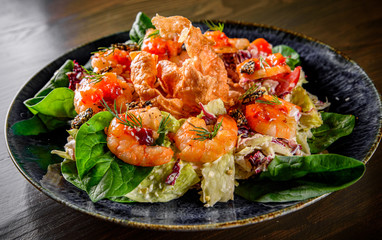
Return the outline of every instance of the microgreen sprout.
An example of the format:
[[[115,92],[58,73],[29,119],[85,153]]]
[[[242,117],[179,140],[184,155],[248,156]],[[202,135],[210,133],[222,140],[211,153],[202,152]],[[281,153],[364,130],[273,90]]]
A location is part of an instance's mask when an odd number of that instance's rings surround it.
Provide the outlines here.
[[[205,21],[205,23],[210,30],[213,31],[218,31],[223,32],[224,28],[224,23],[218,23],[217,26],[214,22],[210,21]]]

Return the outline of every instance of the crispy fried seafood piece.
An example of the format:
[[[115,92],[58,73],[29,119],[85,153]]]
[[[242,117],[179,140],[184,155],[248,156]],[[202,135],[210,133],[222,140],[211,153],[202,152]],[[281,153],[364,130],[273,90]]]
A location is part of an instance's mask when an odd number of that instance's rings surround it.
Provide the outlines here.
[[[169,112],[175,116],[180,117],[184,115],[183,104],[180,99],[172,99],[164,97],[160,91],[156,87],[156,82],[157,74],[156,63],[157,61],[155,55],[142,51],[134,58],[131,64],[131,79],[134,85],[135,91],[139,95],[141,102],[150,101],[155,106],[161,109]]]
[[[213,43],[204,36],[199,28],[195,28],[189,20],[181,16],[167,17],[156,16],[151,20],[160,33],[163,38],[171,38],[180,42],[184,42],[189,59],[185,60],[177,75],[180,76],[174,89],[174,97],[184,98],[187,104],[191,104],[191,100],[196,105],[200,102],[205,104],[214,99],[221,98],[228,106],[234,102],[229,97],[229,89],[226,69],[223,62],[215,52],[212,47]],[[163,66],[170,64],[166,61],[162,64],[162,73],[165,74]]]
[[[155,57],[147,53],[143,52],[139,53],[133,60],[131,66],[131,79],[138,94],[142,100],[149,100],[149,98],[155,98],[153,104],[177,116],[188,116],[196,113],[200,111],[199,103],[207,104],[209,101],[220,98],[228,106],[234,105],[234,99],[230,97],[227,73],[223,62],[211,47],[211,41],[204,37],[199,28],[195,28],[188,19],[179,16],[167,17],[156,16],[151,20],[160,33],[161,37],[184,43],[189,59],[184,60],[181,65],[167,60],[162,60],[157,63]]]

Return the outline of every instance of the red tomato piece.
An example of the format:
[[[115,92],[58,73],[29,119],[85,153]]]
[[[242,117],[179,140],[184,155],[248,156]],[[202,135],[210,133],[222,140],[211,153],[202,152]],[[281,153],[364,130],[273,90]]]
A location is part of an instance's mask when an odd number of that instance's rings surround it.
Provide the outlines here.
[[[272,79],[278,81],[279,83],[275,90],[276,91],[276,95],[279,96],[283,94],[291,92],[293,89],[297,84],[299,80],[301,71],[301,67],[299,66],[298,66],[291,72],[287,74],[281,74],[271,78]]]

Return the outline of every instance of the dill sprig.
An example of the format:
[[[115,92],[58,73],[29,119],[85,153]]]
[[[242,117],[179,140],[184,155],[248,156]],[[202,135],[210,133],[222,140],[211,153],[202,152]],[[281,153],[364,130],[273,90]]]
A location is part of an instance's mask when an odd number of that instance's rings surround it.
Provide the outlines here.
[[[140,46],[142,45],[144,40],[152,37],[156,38],[154,37],[158,37],[160,36],[160,32],[159,30],[155,30],[147,36],[145,36],[139,39],[138,44]]]
[[[245,98],[253,93],[257,90],[259,86],[257,84],[253,84],[244,94],[239,97],[239,100],[241,100]]]
[[[217,134],[222,125],[223,119],[222,117],[222,119],[217,125],[216,123],[213,130],[211,133],[208,129],[201,127],[195,126],[195,125],[189,122],[188,122],[194,129],[189,130],[195,132],[196,132],[197,138],[193,138],[192,140],[196,140],[203,141],[205,140],[214,138]]]
[[[156,145],[162,145],[164,141],[166,135],[168,131],[168,122],[170,115],[169,113],[164,119],[163,117],[161,121],[158,129],[157,132],[159,135],[159,137],[155,140]]]
[[[102,81],[103,79],[103,75],[101,74],[96,73],[87,69],[83,67],[83,68],[88,76],[86,76],[86,78],[91,79],[90,83],[98,83]]]
[[[170,115],[169,113],[167,116],[168,117],[162,118],[162,119],[160,123],[159,127],[157,131],[158,134],[167,133],[168,129],[168,122]]]
[[[214,22],[210,21],[207,21],[206,19],[205,23],[210,30],[213,31],[218,31],[223,32],[224,28],[224,23],[218,23],[217,26]]]
[[[264,70],[265,70],[265,66],[263,65],[266,65],[269,69],[270,66],[262,56],[259,57],[259,61],[260,67]]]
[[[281,105],[282,103],[276,96],[272,95],[272,100],[268,101],[270,100],[261,100],[259,99],[255,100],[256,102],[261,103],[272,105]]]
[[[117,47],[113,45],[109,47],[98,47],[98,51],[91,52],[91,54],[94,54],[100,52],[106,53],[107,51],[111,50],[113,50],[105,55],[106,56],[107,56],[111,54],[115,55],[114,54],[114,52],[116,48]]]
[[[155,37],[153,38],[160,36],[160,31],[158,30],[154,30],[153,32],[149,34],[146,38],[148,38]]]
[[[114,101],[114,109],[112,110],[108,105],[104,99],[102,99],[101,103],[107,110],[108,111],[123,124],[129,127],[134,128],[142,128],[142,120],[140,116],[138,118],[133,114],[127,111],[124,114],[124,118],[121,118],[119,115],[116,104],[116,101]]]

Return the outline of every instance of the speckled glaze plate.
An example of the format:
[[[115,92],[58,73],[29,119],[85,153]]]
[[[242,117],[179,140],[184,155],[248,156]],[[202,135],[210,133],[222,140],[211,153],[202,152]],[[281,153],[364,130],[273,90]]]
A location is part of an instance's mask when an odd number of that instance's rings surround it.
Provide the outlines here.
[[[27,109],[23,104],[23,101],[34,96],[45,84],[66,59],[75,59],[81,64],[85,64],[90,57],[90,53],[101,47],[109,46],[113,43],[124,42],[130,38],[128,32],[122,32],[98,40],[77,48],[60,57],[44,68],[22,87],[10,107],[5,128],[9,152],[14,163],[23,175],[38,189],[57,201],[81,212],[106,220],[135,227],[166,230],[197,230],[226,228],[251,224],[274,218],[300,209],[317,201],[325,196],[299,202],[277,203],[255,203],[236,196],[234,201],[219,203],[210,208],[204,208],[196,191],[189,191],[185,196],[167,203],[138,203],[124,204],[103,200],[96,203],[92,203],[85,192],[78,189],[58,176],[48,178],[44,177],[49,164],[60,162],[59,158],[50,154],[51,149],[62,149],[66,141],[66,134],[65,129],[58,130],[51,133],[32,137],[14,136],[10,128],[15,122],[31,117]],[[295,49],[300,55],[303,68],[307,76],[309,83],[305,85],[307,90],[323,99],[327,98],[332,104],[329,111],[347,114],[352,114],[357,117],[356,126],[353,133],[337,142],[330,147],[329,151],[358,159],[364,162],[368,161],[377,147],[381,136],[381,103],[378,92],[369,77],[356,63],[329,46],[303,35],[269,26],[226,22],[224,32],[230,37],[246,37],[251,41],[261,36],[274,45],[285,44]],[[206,30],[202,23],[196,25]]]

